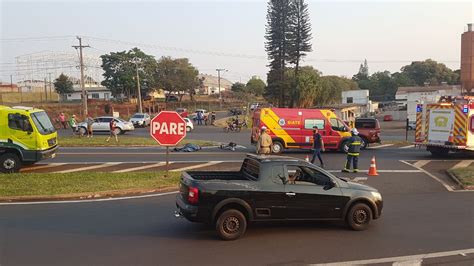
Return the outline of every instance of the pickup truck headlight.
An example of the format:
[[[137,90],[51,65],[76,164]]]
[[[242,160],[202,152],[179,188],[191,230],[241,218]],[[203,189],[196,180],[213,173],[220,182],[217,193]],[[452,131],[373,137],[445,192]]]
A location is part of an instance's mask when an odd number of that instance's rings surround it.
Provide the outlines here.
[[[382,197],[380,193],[375,191],[372,191],[371,193],[373,197],[377,200],[382,200]]]

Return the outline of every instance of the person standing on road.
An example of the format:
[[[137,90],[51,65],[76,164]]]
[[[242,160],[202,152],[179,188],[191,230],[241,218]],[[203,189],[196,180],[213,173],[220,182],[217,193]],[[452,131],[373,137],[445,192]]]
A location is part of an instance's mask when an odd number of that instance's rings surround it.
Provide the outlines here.
[[[73,137],[75,134],[76,136],[77,130],[77,124],[76,117],[74,114],[70,117],[69,121],[69,125],[72,130]]]
[[[321,134],[319,132],[318,127],[314,127],[313,130],[313,150],[314,148],[313,155],[311,161],[312,164],[314,164],[316,157],[319,159],[321,168],[324,168],[324,164],[321,155],[322,150],[323,152],[325,151],[324,144]]]
[[[106,142],[110,142],[109,141],[111,137],[115,137],[115,141],[118,142],[118,137],[115,130],[117,128],[116,124],[115,119],[113,119],[109,122],[109,126],[110,134],[106,140]]]
[[[60,123],[64,130],[65,129],[67,128],[66,118],[64,114],[65,113],[60,113],[59,118]]]
[[[347,158],[346,162],[345,167],[342,171],[343,172],[350,172],[351,167],[351,163],[353,168],[353,172],[356,173],[359,171],[358,166],[358,160],[360,153],[361,139],[358,135],[359,133],[356,128],[352,128],[351,133],[352,137],[349,140],[347,144],[348,145]]]
[[[202,116],[202,112],[200,111],[197,112],[197,117],[198,125],[202,125],[202,121],[203,117]]]
[[[257,154],[262,154],[266,155],[270,154],[271,150],[272,140],[270,136],[269,136],[267,132],[267,129],[264,125],[261,129],[261,133],[258,140],[256,147],[257,150],[256,151]]]
[[[209,124],[214,125],[214,123],[216,119],[216,114],[213,110],[211,113],[211,123]]]
[[[93,136],[93,131],[92,126],[94,122],[94,119],[90,116],[88,116],[86,120],[87,122],[87,137],[90,138],[88,137],[92,138]]]

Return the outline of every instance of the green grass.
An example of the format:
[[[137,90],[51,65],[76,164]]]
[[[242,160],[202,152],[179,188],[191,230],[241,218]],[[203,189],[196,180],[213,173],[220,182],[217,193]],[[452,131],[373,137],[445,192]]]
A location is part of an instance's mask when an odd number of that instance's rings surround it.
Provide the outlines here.
[[[468,166],[470,167],[458,168],[447,170],[450,172],[455,176],[457,177],[457,178],[463,185],[468,186],[474,186],[474,166]]]
[[[42,196],[75,195],[87,193],[107,192],[125,190],[136,190],[145,189],[150,190],[171,187],[177,187],[179,181],[180,173],[174,172],[169,172],[169,176],[165,178],[164,171],[158,171],[156,172],[126,173],[103,173],[99,172],[81,173],[34,173],[4,174],[0,174],[0,198],[24,196]]]
[[[118,135],[119,143],[115,142],[115,139],[111,138],[109,142],[105,141],[108,135],[96,135],[92,138],[74,136],[60,137],[59,136],[58,143],[61,146],[76,147],[87,147],[94,146],[92,147],[103,146],[159,146],[155,140],[150,137],[137,137],[122,135]],[[218,142],[199,140],[185,139],[180,142],[178,146],[184,145],[188,143],[191,143],[199,145],[203,147],[208,146],[218,145]]]

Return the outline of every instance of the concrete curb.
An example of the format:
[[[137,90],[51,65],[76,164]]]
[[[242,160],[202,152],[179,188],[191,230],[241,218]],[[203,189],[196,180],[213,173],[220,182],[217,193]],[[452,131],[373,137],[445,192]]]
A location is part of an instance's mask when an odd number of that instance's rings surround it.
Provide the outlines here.
[[[139,196],[156,193],[168,192],[172,192],[177,190],[178,186],[171,186],[155,189],[129,189],[113,191],[102,191],[91,193],[82,193],[66,194],[47,196],[24,196],[4,197],[0,197],[0,203],[27,202],[33,203],[39,201],[49,201],[54,202],[54,201],[77,200],[89,200],[94,199],[115,198],[129,196]]]
[[[466,190],[474,190],[474,186],[467,186],[462,183],[457,177],[448,170],[446,170],[446,174],[456,183],[463,189]]]

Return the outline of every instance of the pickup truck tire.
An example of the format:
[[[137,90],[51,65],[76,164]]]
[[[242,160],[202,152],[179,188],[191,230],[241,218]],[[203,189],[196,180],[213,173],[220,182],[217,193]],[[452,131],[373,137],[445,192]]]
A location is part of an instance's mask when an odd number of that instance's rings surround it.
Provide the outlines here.
[[[372,219],[372,212],[371,208],[367,205],[363,203],[358,203],[354,205],[353,205],[347,214],[346,220],[348,225],[352,230],[359,231],[366,230],[369,225]]]
[[[218,218],[216,222],[216,231],[219,237],[223,240],[235,240],[241,237],[245,233],[247,225],[247,221],[245,216],[238,210],[234,209],[230,209],[221,213]]]
[[[18,173],[21,167],[21,162],[19,158],[16,154],[12,153],[6,153],[0,156],[0,173]]]

